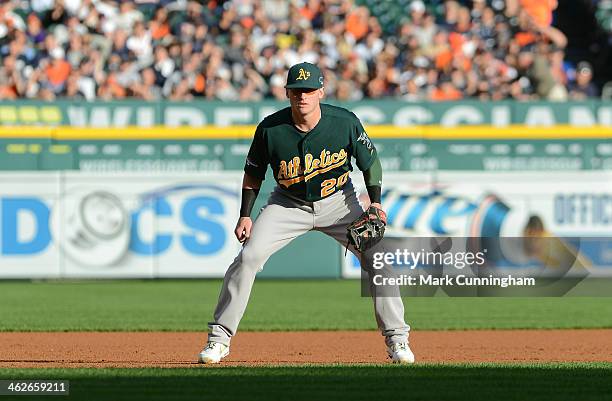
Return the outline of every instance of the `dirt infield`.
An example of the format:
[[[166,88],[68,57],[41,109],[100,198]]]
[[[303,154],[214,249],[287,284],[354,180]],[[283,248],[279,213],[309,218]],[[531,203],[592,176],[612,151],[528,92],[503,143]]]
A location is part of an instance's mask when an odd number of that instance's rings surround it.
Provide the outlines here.
[[[205,334],[189,332],[44,332],[40,333],[0,333],[0,367],[181,367],[198,366],[196,362],[197,354],[205,339]],[[612,329],[598,330],[519,330],[471,331],[416,331],[411,334],[411,346],[419,362],[505,362],[612,361]],[[250,365],[324,363],[382,363],[387,361],[382,338],[379,333],[372,331],[319,331],[311,332],[243,332],[234,338],[231,353],[224,365]]]

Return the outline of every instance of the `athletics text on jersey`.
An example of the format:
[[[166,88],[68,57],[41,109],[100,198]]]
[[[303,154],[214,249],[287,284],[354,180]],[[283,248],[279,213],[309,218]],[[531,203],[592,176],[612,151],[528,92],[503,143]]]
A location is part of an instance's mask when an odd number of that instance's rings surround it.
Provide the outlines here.
[[[331,195],[344,186],[352,169],[351,157],[355,157],[357,167],[363,171],[367,170],[376,158],[376,150],[357,117],[348,110],[331,105],[321,104],[321,120],[309,133],[303,133],[293,126],[290,107],[279,111],[264,119],[258,126],[248,154],[244,170],[247,174],[262,179],[266,176],[267,165],[271,166],[278,185],[292,195],[306,201],[316,201]]]

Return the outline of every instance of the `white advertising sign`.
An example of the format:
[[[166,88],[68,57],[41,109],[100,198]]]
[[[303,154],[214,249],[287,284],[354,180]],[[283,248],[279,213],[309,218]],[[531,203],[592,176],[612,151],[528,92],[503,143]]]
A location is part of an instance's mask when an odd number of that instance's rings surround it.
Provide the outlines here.
[[[0,221],[2,228],[0,235],[0,278],[66,277],[126,278],[131,277],[221,277],[239,250],[239,243],[230,239],[238,214],[242,173],[236,172],[186,174],[87,174],[76,172],[3,173],[0,177]]]
[[[541,219],[547,232],[559,237],[609,237],[612,232],[612,172],[600,171],[566,172],[527,172],[505,173],[477,172],[451,172],[439,171],[433,176],[404,173],[389,173],[384,175],[384,185],[382,203],[388,217],[386,236],[408,236],[421,237],[440,236],[463,237],[520,237],[530,217],[535,215]],[[342,271],[343,277],[359,278],[360,274],[359,263],[353,255],[347,255],[343,262]],[[595,257],[598,266],[612,266],[612,249],[602,250]],[[603,268],[608,274],[612,274],[612,268]],[[362,185],[360,192],[366,192]]]

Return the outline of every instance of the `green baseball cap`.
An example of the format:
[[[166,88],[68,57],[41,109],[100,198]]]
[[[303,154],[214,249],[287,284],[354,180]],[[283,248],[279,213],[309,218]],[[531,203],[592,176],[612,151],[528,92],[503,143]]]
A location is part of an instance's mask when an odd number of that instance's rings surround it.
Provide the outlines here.
[[[287,78],[287,83],[284,88],[291,89],[318,89],[323,87],[324,79],[321,70],[315,65],[307,62],[303,62],[292,66],[289,70]]]

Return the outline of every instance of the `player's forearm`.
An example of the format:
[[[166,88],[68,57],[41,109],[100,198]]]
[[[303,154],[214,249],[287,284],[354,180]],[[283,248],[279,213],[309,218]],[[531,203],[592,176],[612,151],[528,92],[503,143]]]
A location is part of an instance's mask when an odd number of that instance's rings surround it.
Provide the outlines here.
[[[262,180],[251,176],[247,174],[244,174],[242,188],[242,192],[240,212],[240,217],[250,217],[250,215],[257,197],[259,193],[262,182]]]
[[[263,180],[245,173],[243,177],[242,188],[245,189],[255,189],[259,190],[261,187]]]
[[[364,171],[364,178],[368,194],[370,198],[370,202],[373,203],[380,204],[381,198],[382,176],[382,166],[377,156],[376,158],[368,170]]]

